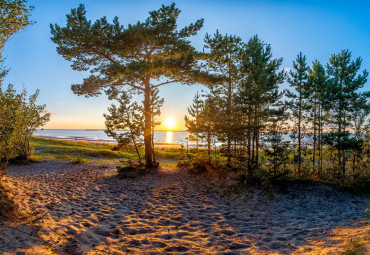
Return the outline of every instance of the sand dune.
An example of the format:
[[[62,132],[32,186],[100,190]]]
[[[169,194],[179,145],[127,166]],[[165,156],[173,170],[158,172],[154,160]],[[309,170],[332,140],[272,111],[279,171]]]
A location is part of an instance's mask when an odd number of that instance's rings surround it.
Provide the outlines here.
[[[120,180],[115,177],[115,161],[101,166],[97,162],[84,165],[73,165],[63,162],[50,161],[24,166],[14,166],[9,169],[8,184],[21,211],[29,215],[29,220],[36,219],[33,226],[0,226],[0,251],[4,254],[173,254],[181,253],[190,254],[325,254],[339,252],[350,239],[369,235],[369,222],[363,218],[365,205],[369,198],[340,192],[325,186],[290,187],[287,193],[270,193],[257,189],[241,194],[225,195],[204,176],[195,176],[173,166],[165,166],[150,174],[136,179],[126,179]]]

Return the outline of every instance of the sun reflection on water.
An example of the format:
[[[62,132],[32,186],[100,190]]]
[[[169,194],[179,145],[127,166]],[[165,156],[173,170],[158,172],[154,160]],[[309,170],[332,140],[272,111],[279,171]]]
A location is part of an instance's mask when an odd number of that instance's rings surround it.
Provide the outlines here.
[[[172,143],[173,141],[173,132],[171,131],[167,131],[166,133],[166,137],[165,141],[166,139],[166,143]]]

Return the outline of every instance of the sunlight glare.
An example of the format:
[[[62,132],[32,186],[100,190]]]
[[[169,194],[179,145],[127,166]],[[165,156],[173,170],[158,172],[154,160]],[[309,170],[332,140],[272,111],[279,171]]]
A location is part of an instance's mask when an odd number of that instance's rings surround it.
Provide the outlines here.
[[[166,127],[168,130],[172,130],[173,129],[175,125],[175,121],[172,117],[168,117],[165,121],[165,123],[164,123]]]

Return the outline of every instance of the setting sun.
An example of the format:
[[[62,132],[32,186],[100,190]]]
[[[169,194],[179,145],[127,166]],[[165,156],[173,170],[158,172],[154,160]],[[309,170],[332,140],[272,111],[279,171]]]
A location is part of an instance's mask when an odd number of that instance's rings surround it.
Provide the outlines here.
[[[172,117],[168,117],[165,121],[164,123],[166,128],[169,130],[172,130],[173,129],[175,125],[175,121]]]

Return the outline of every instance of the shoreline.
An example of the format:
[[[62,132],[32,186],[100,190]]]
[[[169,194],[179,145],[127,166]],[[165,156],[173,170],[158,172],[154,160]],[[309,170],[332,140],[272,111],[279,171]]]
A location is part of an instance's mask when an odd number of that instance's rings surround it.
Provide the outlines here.
[[[61,138],[49,136],[43,136],[33,135],[32,137],[44,139],[56,140],[61,141],[74,142],[79,143],[98,144],[116,145],[118,143],[116,142],[110,142],[106,140],[100,139],[99,140],[85,139],[81,137],[76,137],[75,139],[69,138]],[[167,147],[171,148],[176,147],[181,148],[181,143],[171,143],[159,142],[155,142],[154,145],[156,146],[163,147]],[[193,146],[191,145],[189,145],[189,148]]]

